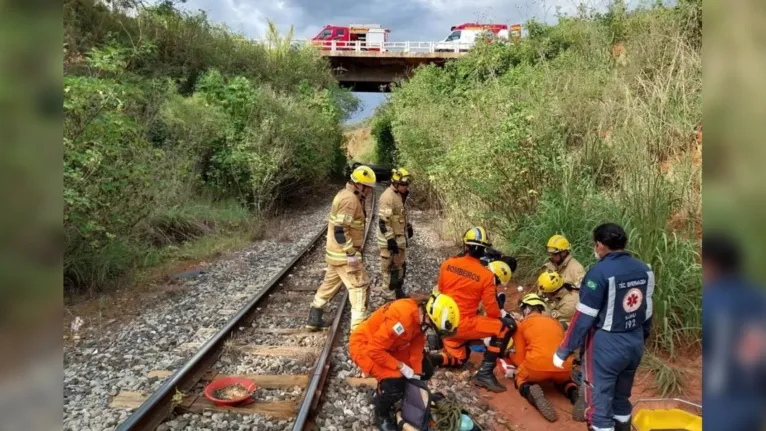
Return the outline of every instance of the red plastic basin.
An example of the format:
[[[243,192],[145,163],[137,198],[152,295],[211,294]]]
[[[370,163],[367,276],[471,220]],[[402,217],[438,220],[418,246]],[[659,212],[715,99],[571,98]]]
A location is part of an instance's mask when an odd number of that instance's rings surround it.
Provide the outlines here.
[[[257,388],[256,383],[252,380],[240,377],[227,377],[214,380],[205,387],[204,393],[205,397],[217,405],[222,406],[232,406],[240,404],[249,399]],[[247,394],[238,398],[230,399],[219,399],[214,396],[215,392],[226,387],[235,385],[239,385],[247,389]]]

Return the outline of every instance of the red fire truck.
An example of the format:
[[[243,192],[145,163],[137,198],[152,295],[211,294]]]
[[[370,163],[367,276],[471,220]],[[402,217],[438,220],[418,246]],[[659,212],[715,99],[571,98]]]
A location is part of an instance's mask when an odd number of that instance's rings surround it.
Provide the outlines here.
[[[323,50],[331,50],[334,42],[335,49],[342,50],[354,50],[359,46],[361,50],[370,51],[381,51],[383,47],[383,43],[387,41],[390,30],[382,28],[379,24],[353,24],[346,26],[326,25],[312,40],[313,44]]]

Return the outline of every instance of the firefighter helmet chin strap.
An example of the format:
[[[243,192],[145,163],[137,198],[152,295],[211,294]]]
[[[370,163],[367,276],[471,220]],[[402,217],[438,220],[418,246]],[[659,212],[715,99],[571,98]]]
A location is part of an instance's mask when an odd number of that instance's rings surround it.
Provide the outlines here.
[[[421,315],[420,328],[423,333],[427,332],[430,327],[436,330],[435,326],[428,316],[425,303],[419,305],[419,310]]]

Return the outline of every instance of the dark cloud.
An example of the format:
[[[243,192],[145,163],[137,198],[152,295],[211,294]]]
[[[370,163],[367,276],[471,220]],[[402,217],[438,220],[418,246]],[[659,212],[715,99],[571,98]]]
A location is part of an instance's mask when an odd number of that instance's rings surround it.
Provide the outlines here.
[[[572,12],[576,4],[574,0],[389,0],[356,1],[336,0],[273,0],[260,2],[245,0],[187,0],[186,9],[204,9],[215,23],[223,23],[253,39],[261,39],[265,32],[267,19],[273,21],[283,34],[293,25],[296,39],[311,38],[327,24],[377,23],[391,30],[390,41],[433,41],[443,39],[449,32],[450,27],[465,22],[483,22],[522,23],[532,17],[547,21],[554,19],[556,6]]]

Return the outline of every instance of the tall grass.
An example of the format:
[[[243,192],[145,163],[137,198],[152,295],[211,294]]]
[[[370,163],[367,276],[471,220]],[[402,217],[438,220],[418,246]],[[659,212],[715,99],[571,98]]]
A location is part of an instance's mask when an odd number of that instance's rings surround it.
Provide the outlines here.
[[[654,7],[626,12],[623,4],[616,1],[605,15],[585,11],[576,17],[562,17],[555,27],[528,22],[529,37],[516,45],[481,45],[470,54],[441,68],[421,68],[410,81],[395,90],[380,119],[391,123],[398,161],[429,181],[445,218],[456,233],[473,224],[486,224],[500,247],[518,256],[522,264],[517,275],[521,280],[534,275],[545,258],[545,243],[552,234],[562,233],[572,241],[574,255],[586,265],[592,264],[592,229],[607,220],[623,225],[630,235],[628,250],[652,266],[657,280],[652,348],[673,358],[690,345],[698,345],[701,333],[701,284],[699,255],[701,168],[695,131],[701,120],[701,48],[692,37],[698,2],[681,2],[673,8]]]
[[[680,369],[669,364],[661,358],[649,352],[644,354],[639,368],[648,371],[649,371],[654,378],[654,389],[660,397],[665,397],[676,396],[682,393],[684,388],[684,380],[688,375],[688,371],[684,369]]]
[[[199,198],[182,204],[164,208],[157,208],[150,217],[134,229],[130,235],[122,235],[96,249],[86,243],[74,240],[69,242],[71,248],[64,256],[66,270],[64,282],[65,286],[93,286],[94,291],[103,286],[120,286],[131,282],[133,275],[142,270],[154,267],[172,259],[190,259],[203,258],[250,242],[261,235],[263,218],[233,201],[216,202]],[[89,288],[81,291],[87,293]]]

